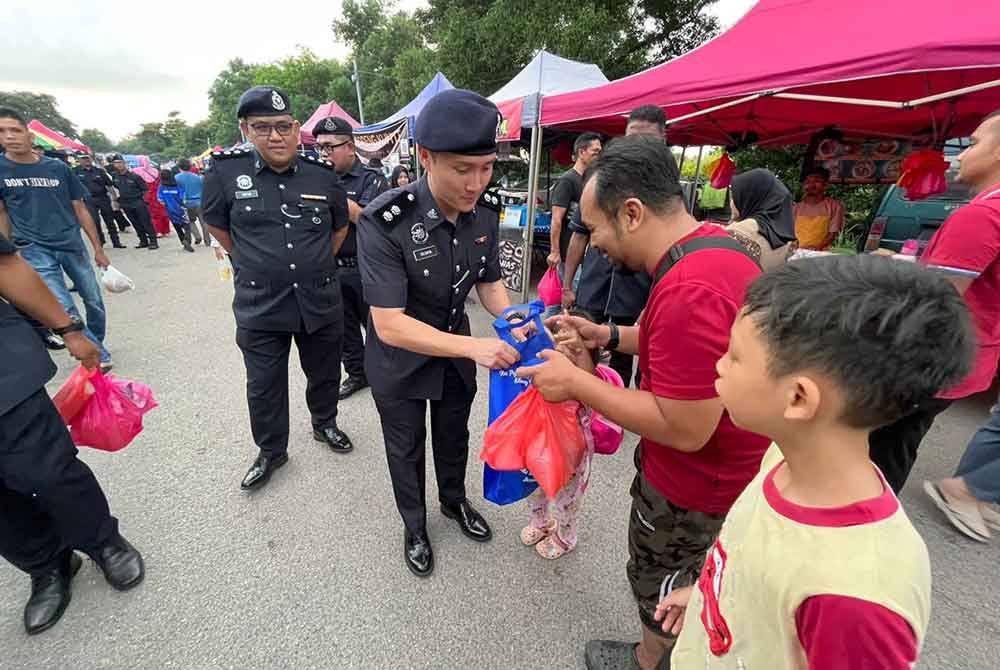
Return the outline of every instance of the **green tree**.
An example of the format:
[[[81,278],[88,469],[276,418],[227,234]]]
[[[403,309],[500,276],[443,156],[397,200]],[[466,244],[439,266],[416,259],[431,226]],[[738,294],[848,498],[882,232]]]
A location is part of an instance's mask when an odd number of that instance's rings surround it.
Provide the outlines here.
[[[51,129],[71,138],[75,138],[77,134],[75,125],[58,111],[56,98],[53,95],[23,91],[16,91],[12,92],[0,92],[0,106],[12,107],[25,115],[28,121],[36,119]]]
[[[298,53],[276,62],[258,67],[255,73],[254,82],[259,85],[271,85],[284,89],[291,99],[293,116],[301,122],[305,122],[313,113],[319,105],[328,101],[328,94],[335,91],[346,92],[351,86],[349,71],[345,66],[336,60],[318,58],[310,49],[300,48]],[[353,100],[354,96],[350,94],[347,98],[335,100],[348,112],[356,116],[357,110]]]
[[[237,103],[242,93],[255,84],[256,73],[261,66],[247,63],[238,58],[230,61],[225,68],[218,74],[209,90],[209,108],[208,129],[212,144],[227,147],[233,145],[241,139],[236,114]]]
[[[93,151],[102,153],[114,150],[114,144],[101,130],[90,128],[82,130],[79,137],[80,141],[90,147]]]

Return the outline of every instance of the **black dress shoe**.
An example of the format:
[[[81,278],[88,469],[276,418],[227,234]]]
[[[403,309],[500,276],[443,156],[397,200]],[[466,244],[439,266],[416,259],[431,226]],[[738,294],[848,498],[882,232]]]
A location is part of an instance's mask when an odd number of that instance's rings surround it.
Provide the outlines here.
[[[241,488],[245,490],[257,488],[261,487],[268,482],[273,472],[288,462],[288,458],[287,453],[282,453],[275,456],[268,456],[261,454],[257,457],[242,481]]]
[[[144,577],[144,562],[140,554],[123,536],[119,535],[110,542],[99,549],[96,556],[92,557],[97,565],[103,572],[106,580],[114,589],[125,592],[141,583]]]
[[[118,249],[123,249],[127,248],[127,246],[122,244],[117,244],[113,245],[113,248]]]
[[[342,400],[347,398],[359,391],[369,386],[367,379],[363,376],[349,376],[347,380],[340,386],[339,393],[339,399]]]
[[[429,577],[434,570],[434,557],[430,542],[425,532],[419,533],[412,533],[407,529],[404,534],[404,559],[407,566],[413,574],[419,577]]]
[[[341,453],[348,453],[353,450],[353,445],[349,437],[335,426],[318,429],[314,428],[313,434],[315,440],[327,444],[334,452]]]
[[[157,244],[151,244],[146,248],[149,250],[157,250],[159,249],[159,245]]]
[[[42,337],[43,341],[47,349],[53,351],[62,350],[67,349],[63,339],[46,329]]]
[[[478,542],[488,542],[492,537],[491,529],[485,520],[466,500],[454,506],[441,504],[441,512],[448,518],[455,520],[464,534],[471,539]]]
[[[133,247],[137,249],[147,248],[150,246],[146,243],[141,243]]]
[[[31,580],[32,586],[31,595],[24,609],[24,623],[26,631],[31,636],[49,629],[58,622],[71,600],[71,581],[82,565],[82,560],[74,553],[70,552],[66,560],[57,568],[42,575],[32,576]]]

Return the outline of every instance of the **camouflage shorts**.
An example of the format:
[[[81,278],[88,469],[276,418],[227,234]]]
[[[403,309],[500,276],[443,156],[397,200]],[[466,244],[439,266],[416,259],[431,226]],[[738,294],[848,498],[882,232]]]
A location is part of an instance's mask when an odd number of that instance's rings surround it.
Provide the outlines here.
[[[630,559],[627,565],[627,574],[639,608],[640,617],[644,625],[661,634],[660,628],[652,618],[661,597],[671,589],[692,585],[700,572],[709,548],[720,531],[725,515],[713,515],[684,509],[671,503],[658,492],[640,472],[636,475],[631,488],[632,502],[629,526],[629,547]]]

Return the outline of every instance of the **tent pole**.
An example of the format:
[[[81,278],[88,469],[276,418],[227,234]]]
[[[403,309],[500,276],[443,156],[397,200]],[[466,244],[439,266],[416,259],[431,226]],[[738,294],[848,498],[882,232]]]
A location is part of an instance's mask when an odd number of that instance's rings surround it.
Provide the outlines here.
[[[907,108],[935,102],[949,98],[1000,86],[1000,80],[994,80],[982,83],[918,99],[912,100],[902,104]]]
[[[685,156],[687,147],[687,145],[683,145],[679,163],[678,168],[679,175],[681,176],[685,160]]]
[[[536,124],[532,131],[532,137],[529,161],[529,176],[527,214],[527,221],[524,236],[525,247],[523,257],[521,303],[528,303],[532,262],[533,241],[535,221],[536,205],[541,157],[542,136],[543,132],[541,126]]]
[[[792,93],[775,93],[774,97],[793,100],[834,103],[891,108],[892,109],[904,109],[907,103],[872,99],[854,98]]]
[[[720,110],[735,106],[770,95],[775,93],[770,91],[768,92],[758,93],[750,95],[725,103],[717,105],[684,115],[672,118],[668,118],[666,122],[667,127],[688,119],[707,115]]]
[[[417,179],[420,179],[422,177],[422,173],[420,161],[419,156],[418,146],[415,142],[413,145],[413,152],[415,164],[415,170]]]
[[[695,168],[693,183],[689,200],[689,211],[694,212],[695,201],[697,193],[697,188],[704,147],[703,145],[699,147]]]

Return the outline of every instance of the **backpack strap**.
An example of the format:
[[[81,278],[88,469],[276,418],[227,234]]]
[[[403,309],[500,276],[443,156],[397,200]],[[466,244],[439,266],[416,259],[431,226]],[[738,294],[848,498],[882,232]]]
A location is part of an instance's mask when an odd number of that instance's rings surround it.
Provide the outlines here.
[[[659,267],[652,283],[655,286],[680,260],[689,255],[705,249],[728,249],[741,254],[751,260],[759,267],[759,263],[740,242],[727,234],[725,237],[719,236],[701,236],[688,241],[682,244],[671,247],[666,258]]]

